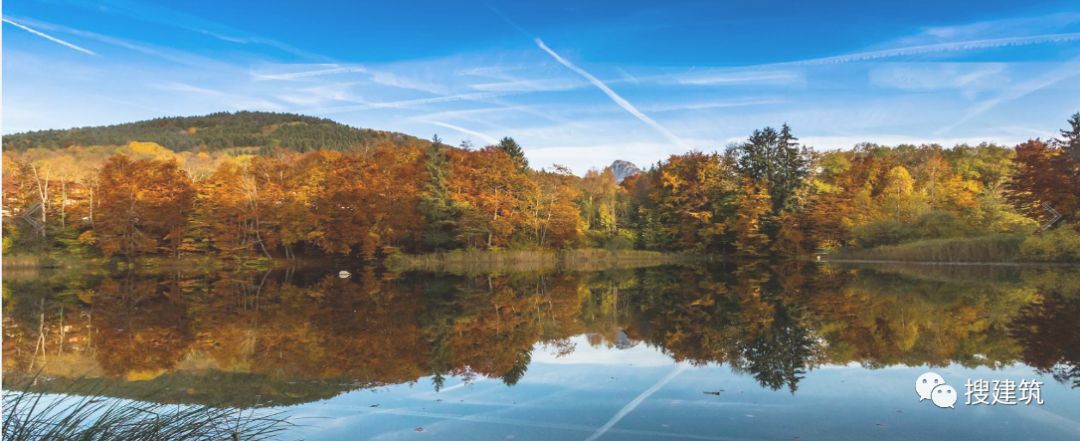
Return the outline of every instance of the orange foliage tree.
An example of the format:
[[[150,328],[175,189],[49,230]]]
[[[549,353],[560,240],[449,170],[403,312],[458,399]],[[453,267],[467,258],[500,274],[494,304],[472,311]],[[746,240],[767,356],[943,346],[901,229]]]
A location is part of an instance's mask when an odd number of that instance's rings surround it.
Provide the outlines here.
[[[94,230],[97,243],[103,253],[108,256],[119,254],[127,256],[164,250],[177,254],[195,195],[195,190],[190,180],[174,161],[148,159],[134,160],[118,155],[108,159],[101,171],[99,178],[101,189],[99,208]]]
[[[448,155],[452,168],[447,184],[450,191],[450,196],[463,210],[459,233],[463,242],[474,247],[495,247],[509,244],[514,234],[524,225],[527,218],[528,195],[536,192],[536,185],[508,154],[497,148],[489,146],[476,151],[462,150],[449,150]]]
[[[320,231],[318,243],[324,251],[346,254],[358,247],[361,254],[369,258],[400,242],[418,243],[423,221],[417,207],[426,174],[419,149],[388,146],[375,149],[371,155],[332,155],[326,172],[324,185],[315,197],[314,204]]]
[[[1017,208],[1030,217],[1038,219],[1046,219],[1050,214],[1042,205],[1047,204],[1062,215],[1066,222],[1075,220],[1080,209],[1080,177],[1076,173],[1076,168],[1071,158],[1062,148],[1051,146],[1040,140],[1032,140],[1016,146],[1016,169],[1011,179],[1006,185],[1007,197]]]

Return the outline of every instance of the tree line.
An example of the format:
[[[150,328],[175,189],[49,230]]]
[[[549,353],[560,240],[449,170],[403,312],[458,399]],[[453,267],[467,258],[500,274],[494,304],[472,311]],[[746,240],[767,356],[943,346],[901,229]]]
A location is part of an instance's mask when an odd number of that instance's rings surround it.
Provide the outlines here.
[[[150,142],[132,142],[120,148],[74,146],[4,150],[4,212],[4,250],[60,250],[116,256],[204,254],[295,258],[304,255],[345,255],[373,259],[400,252],[417,253],[467,248],[507,249],[594,247],[694,252],[759,257],[798,255],[838,248],[868,248],[929,239],[962,238],[999,234],[1031,236],[1058,211],[1063,217],[1047,227],[1053,238],[1042,252],[1053,258],[1077,259],[1080,192],[1080,112],[1056,140],[1030,140],[1011,148],[988,144],[956,147],[860,144],[849,150],[816,151],[801,145],[787,125],[754,131],[747,140],[718,152],[693,151],[673,156],[619,182],[610,167],[577,176],[564,167],[537,169],[529,165],[520,146],[511,137],[482,148],[448,146],[436,137],[431,142],[399,143],[385,140],[374,146],[343,151],[269,148],[264,151],[178,151]]]

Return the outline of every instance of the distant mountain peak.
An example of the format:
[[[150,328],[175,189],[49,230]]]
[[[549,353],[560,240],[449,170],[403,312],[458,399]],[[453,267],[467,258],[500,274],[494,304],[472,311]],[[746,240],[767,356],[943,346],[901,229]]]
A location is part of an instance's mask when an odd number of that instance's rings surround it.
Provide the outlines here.
[[[633,163],[625,160],[616,160],[608,167],[611,169],[616,181],[621,183],[624,179],[641,173],[641,169]]]

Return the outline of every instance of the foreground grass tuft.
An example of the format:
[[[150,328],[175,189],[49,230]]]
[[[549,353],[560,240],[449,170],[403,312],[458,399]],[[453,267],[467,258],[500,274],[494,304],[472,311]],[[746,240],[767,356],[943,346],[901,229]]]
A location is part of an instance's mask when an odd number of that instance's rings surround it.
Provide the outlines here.
[[[175,405],[116,399],[99,395],[87,396],[65,396],[38,392],[4,391],[2,437],[5,441],[72,440],[100,441],[111,440],[155,441],[189,440],[258,441],[275,439],[292,426],[282,414],[205,406]]]

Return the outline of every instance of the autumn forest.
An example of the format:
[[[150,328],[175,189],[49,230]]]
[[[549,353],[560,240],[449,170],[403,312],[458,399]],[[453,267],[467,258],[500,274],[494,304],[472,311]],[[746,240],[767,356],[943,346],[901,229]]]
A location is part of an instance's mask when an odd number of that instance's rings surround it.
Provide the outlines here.
[[[757,258],[828,254],[838,256],[908,260],[958,260],[1072,261],[1080,259],[1080,113],[1073,115],[1055,139],[1033,139],[1018,145],[904,145],[892,147],[866,143],[844,150],[816,150],[802,145],[788,125],[754,131],[745,141],[717,150],[676,154],[643,170],[608,167],[579,176],[562,166],[534,167],[512,137],[484,147],[446,145],[437,136],[430,141],[388,132],[365,131],[297,115],[242,112],[187,119],[166,119],[104,128],[19,134],[4,137],[3,168],[4,252],[114,257],[207,255],[243,258],[294,259],[307,256],[346,256],[374,260],[397,254],[417,254],[459,249],[514,250],[587,248],[632,249]]]

